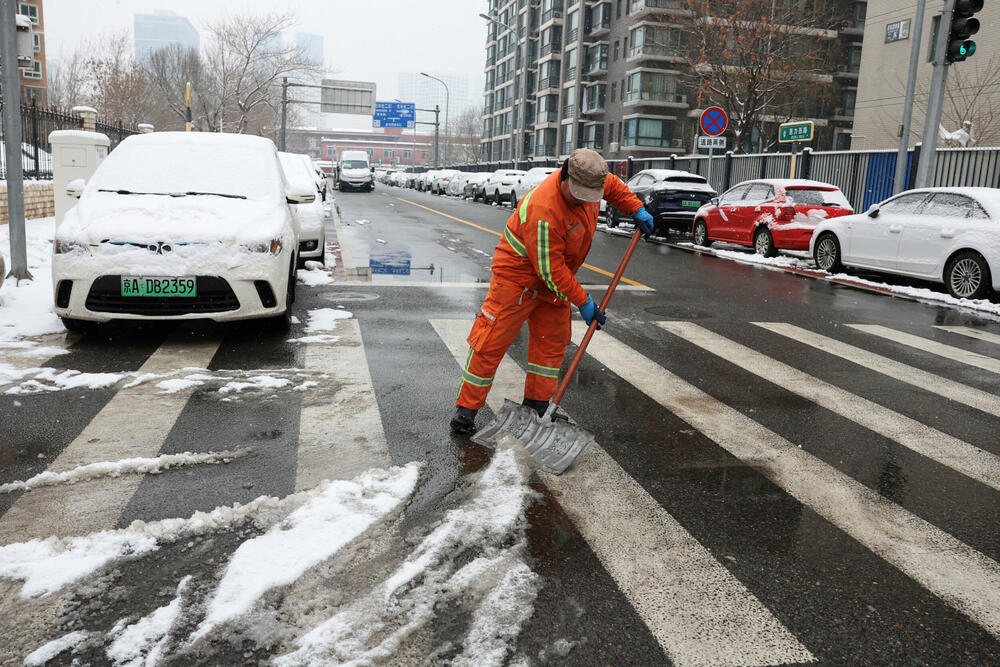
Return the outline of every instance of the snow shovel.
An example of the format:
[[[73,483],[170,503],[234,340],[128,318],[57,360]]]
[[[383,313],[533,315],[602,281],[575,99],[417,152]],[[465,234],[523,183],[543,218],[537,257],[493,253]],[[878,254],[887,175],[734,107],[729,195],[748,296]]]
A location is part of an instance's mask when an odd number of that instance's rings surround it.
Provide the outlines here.
[[[507,400],[491,422],[473,436],[472,441],[494,449],[500,436],[508,434],[518,439],[545,472],[558,475],[566,470],[594,437],[591,433],[580,427],[561,420],[555,421],[555,413],[579,365],[598,324],[596,318],[591,323],[554,395],[544,416],[540,417],[532,408]],[[642,235],[641,229],[637,227],[629,245],[599,305],[601,312],[605,310]]]

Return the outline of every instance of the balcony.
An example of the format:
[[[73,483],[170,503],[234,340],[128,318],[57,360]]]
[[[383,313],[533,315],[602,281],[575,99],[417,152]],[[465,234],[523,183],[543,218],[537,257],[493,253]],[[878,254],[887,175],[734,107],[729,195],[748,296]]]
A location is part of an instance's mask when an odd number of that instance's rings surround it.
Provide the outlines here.
[[[835,76],[839,78],[857,81],[859,77],[859,66],[853,66],[842,63],[837,65],[837,71]]]
[[[568,104],[564,105],[562,110],[563,112],[562,116],[564,120],[575,117],[576,113],[576,108],[575,104]]]
[[[571,83],[575,81],[577,72],[577,68],[575,67],[569,67],[565,69],[564,78],[564,83]]]
[[[534,154],[537,157],[552,156],[556,156],[556,145],[553,143],[548,143],[544,144],[536,144]]]
[[[542,12],[540,20],[540,30],[551,25],[561,25],[563,21],[563,12],[562,8],[552,8]]]
[[[683,57],[679,49],[675,47],[656,44],[650,44],[630,48],[627,56],[626,61],[645,60],[655,60],[673,62],[683,62]]]
[[[676,14],[685,12],[683,0],[632,0],[631,10],[629,16],[635,19],[650,15],[672,13]]]
[[[542,92],[551,89],[558,89],[560,85],[560,77],[558,73],[554,73],[544,77],[539,78],[536,91],[537,94],[542,95],[546,93]]]
[[[585,30],[585,38],[596,38],[606,36],[610,31],[610,11],[603,11],[598,15],[594,15]]]
[[[550,55],[561,58],[561,52],[562,50],[561,41],[555,41],[544,44],[542,44],[540,50],[540,58],[545,57]]]
[[[558,122],[558,116],[556,110],[541,110],[543,111],[536,111],[534,123],[537,125],[541,124],[554,123]]]
[[[660,106],[669,107],[688,107],[687,96],[684,94],[669,92],[647,92],[630,90],[625,94],[624,103],[626,106],[637,105]]]

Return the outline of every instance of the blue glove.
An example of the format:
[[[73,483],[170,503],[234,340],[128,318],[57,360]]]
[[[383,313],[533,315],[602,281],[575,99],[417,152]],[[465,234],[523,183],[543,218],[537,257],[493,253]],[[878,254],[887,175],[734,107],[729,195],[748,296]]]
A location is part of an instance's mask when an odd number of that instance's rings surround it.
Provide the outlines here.
[[[636,224],[642,231],[644,235],[649,235],[653,233],[654,218],[648,213],[643,206],[631,215]]]
[[[604,325],[606,321],[606,316],[595,303],[592,297],[588,293],[588,299],[586,303],[579,307],[580,314],[588,326],[589,326],[596,317],[598,323],[597,330],[601,329],[601,325]]]

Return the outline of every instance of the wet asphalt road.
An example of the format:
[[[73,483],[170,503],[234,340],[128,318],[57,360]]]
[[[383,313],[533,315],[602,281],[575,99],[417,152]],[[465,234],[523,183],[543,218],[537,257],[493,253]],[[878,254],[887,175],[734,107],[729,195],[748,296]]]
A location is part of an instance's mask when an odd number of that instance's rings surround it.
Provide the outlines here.
[[[936,536],[936,551],[956,551],[948,536],[996,565],[1000,552],[996,521],[1000,507],[1000,486],[930,447],[976,447],[988,461],[1000,455],[1000,372],[978,357],[948,358],[940,348],[920,349],[848,325],[877,325],[990,360],[1000,359],[1000,345],[936,328],[949,325],[1000,336],[1000,318],[880,295],[666,246],[643,243],[625,274],[637,289],[616,292],[605,333],[642,357],[586,356],[562,405],[579,424],[590,431],[635,490],[605,486],[595,489],[599,502],[618,506],[625,517],[649,512],[629,502],[638,494],[651,498],[770,619],[795,646],[769,655],[805,655],[822,664],[992,664],[1000,662],[1000,602],[989,587],[977,598],[975,574],[963,581],[973,592],[948,596],[957,573],[939,571],[930,551],[925,559],[902,527],[888,546],[852,527],[890,509],[908,517],[906,527]],[[458,379],[458,366],[431,321],[472,319],[485,294],[491,252],[511,210],[382,186],[375,192],[338,195],[342,252],[334,285],[300,286],[296,312],[302,320],[311,308],[343,306],[357,318],[392,463],[427,461],[420,485],[404,516],[402,530],[418,533],[446,513],[491,453],[447,430]],[[653,554],[629,552],[631,523],[603,527],[599,541],[573,518],[575,509],[553,483],[534,477],[538,500],[527,513],[530,566],[544,581],[531,619],[516,641],[519,652],[542,664],[660,664],[697,662],[678,640],[685,619],[674,630],[655,621],[656,607],[681,607],[682,601],[625,587],[619,569],[642,569],[656,591],[659,580],[684,579],[694,599],[713,590],[695,568],[670,569]],[[230,464],[146,476],[117,523],[182,516],[266,494],[282,497],[294,491],[302,393],[224,402],[213,388],[197,388],[164,438],[160,453],[250,448],[255,454]],[[137,372],[164,341],[219,340],[210,371],[302,368],[305,349],[282,335],[262,335],[255,327],[204,325],[186,326],[113,326],[71,342],[68,354],[43,361],[44,365],[93,372]],[[0,483],[42,472],[116,394],[110,387],[0,397],[0,423],[5,424]],[[851,501],[833,494],[820,503],[793,489],[773,459],[739,455],[695,419],[708,403],[653,395],[631,372],[660,368],[732,410],[704,415],[709,423],[751,421],[815,458],[800,471],[807,487],[835,480],[871,494],[851,524],[842,520]],[[924,384],[905,382],[753,323],[783,323],[842,342],[923,373]],[[584,284],[606,285],[628,239],[599,233],[580,277]],[[962,395],[996,400],[984,409],[945,397],[929,374],[963,386]],[[237,645],[223,647],[207,661],[231,663],[264,658]],[[410,259],[410,275],[363,274],[400,258]],[[522,365],[528,354],[525,331],[508,354]],[[139,594],[136,601],[115,597],[118,612],[152,604]],[[678,336],[654,323],[677,322],[700,327]],[[0,511],[6,511],[20,495],[0,494]],[[573,643],[567,656],[552,648],[560,638]],[[706,623],[705,634],[724,634],[721,621]],[[233,547],[220,536],[213,558]],[[743,632],[738,612],[731,636]],[[733,645],[762,643],[749,635]],[[831,389],[819,397],[810,391],[818,385]],[[769,381],[768,372],[793,380]]]

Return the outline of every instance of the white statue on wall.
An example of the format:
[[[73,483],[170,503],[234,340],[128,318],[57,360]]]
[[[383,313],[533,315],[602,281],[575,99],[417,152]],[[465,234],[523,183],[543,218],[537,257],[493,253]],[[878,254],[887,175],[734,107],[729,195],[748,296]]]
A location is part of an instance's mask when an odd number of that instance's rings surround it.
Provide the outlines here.
[[[968,120],[964,120],[961,128],[952,132],[947,131],[944,126],[939,124],[939,139],[949,145],[957,144],[965,147],[976,142],[973,136],[973,123]]]

